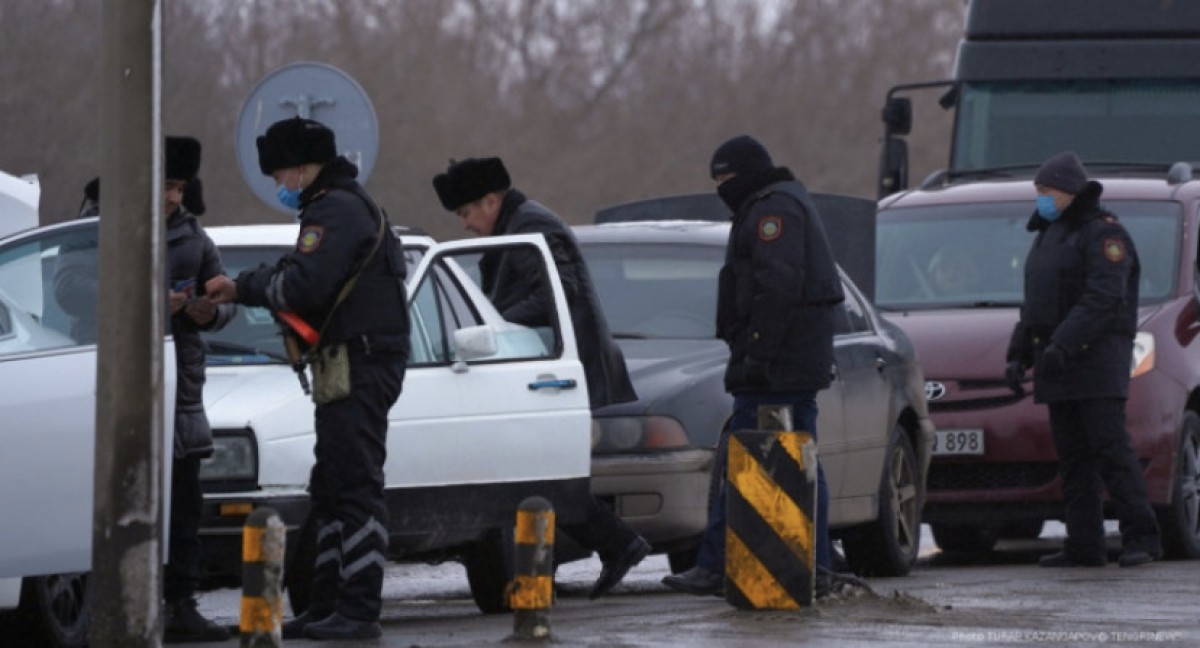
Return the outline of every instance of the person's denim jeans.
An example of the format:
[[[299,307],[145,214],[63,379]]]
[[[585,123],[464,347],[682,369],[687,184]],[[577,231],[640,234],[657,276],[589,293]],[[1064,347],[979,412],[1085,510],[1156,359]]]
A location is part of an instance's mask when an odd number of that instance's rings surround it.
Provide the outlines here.
[[[726,463],[727,435],[736,430],[757,429],[757,413],[760,405],[791,405],[794,430],[810,432],[815,442],[817,438],[816,422],[818,411],[816,403],[816,391],[810,390],[797,393],[740,395],[734,395],[734,409],[729,426],[729,430],[724,433],[715,462],[714,468],[721,476],[718,495],[709,514],[708,520],[698,552],[697,565],[714,573],[723,574],[725,558],[726,494],[727,483],[725,475]],[[816,565],[820,568],[831,569],[831,547],[828,530],[828,490],[823,469],[818,461],[818,500],[816,526]]]

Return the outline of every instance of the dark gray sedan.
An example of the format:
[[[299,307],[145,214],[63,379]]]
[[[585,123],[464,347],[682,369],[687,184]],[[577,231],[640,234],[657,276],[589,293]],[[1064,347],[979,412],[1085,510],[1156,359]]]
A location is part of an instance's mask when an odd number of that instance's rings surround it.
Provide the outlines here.
[[[592,491],[613,504],[618,514],[650,541],[657,552],[667,552],[674,571],[690,568],[706,518],[712,490],[711,466],[721,432],[732,413],[732,397],[723,390],[723,375],[728,352],[724,342],[715,338],[717,276],[724,259],[729,222],[645,221],[575,227],[610,326],[624,351],[639,401],[602,408],[594,413]],[[854,283],[843,273],[846,300],[838,318],[833,386],[819,394],[819,448],[831,493],[830,524],[852,568],[860,574],[903,575],[910,570],[918,555],[920,516],[933,433],[926,407],[923,376],[910,342],[902,331],[878,317]]]

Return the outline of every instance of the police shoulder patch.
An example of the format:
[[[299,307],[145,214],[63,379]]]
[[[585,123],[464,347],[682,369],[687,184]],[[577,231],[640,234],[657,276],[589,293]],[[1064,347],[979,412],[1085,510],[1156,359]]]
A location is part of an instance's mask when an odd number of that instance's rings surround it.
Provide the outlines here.
[[[782,218],[779,216],[771,215],[760,218],[758,225],[758,235],[761,240],[766,241],[772,241],[778,239],[782,233]]]
[[[1114,263],[1118,263],[1124,260],[1127,256],[1124,241],[1118,238],[1108,238],[1103,241],[1103,252],[1106,259]]]
[[[300,233],[297,244],[297,250],[302,253],[310,253],[318,249],[324,234],[324,230],[323,226],[311,225],[304,228]]]

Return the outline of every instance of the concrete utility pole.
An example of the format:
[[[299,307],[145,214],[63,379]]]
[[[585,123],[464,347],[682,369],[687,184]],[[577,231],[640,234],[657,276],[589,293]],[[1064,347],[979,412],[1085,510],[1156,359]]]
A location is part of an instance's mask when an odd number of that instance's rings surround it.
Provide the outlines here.
[[[160,601],[162,576],[163,450],[164,219],[162,213],[162,138],[160,120],[161,3],[157,0],[105,0],[102,11],[101,128],[101,168],[100,271],[93,544],[91,585],[92,619],[91,646],[157,646],[161,639]]]

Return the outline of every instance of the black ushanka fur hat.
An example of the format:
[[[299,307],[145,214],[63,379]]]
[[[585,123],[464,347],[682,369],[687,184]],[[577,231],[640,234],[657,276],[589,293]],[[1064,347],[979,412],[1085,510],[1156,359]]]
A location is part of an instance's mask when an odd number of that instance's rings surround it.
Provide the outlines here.
[[[275,170],[300,166],[309,163],[324,164],[337,157],[337,153],[334,132],[322,123],[298,117],[282,120],[271,125],[263,136],[259,136],[256,141],[259,156],[260,170],[265,175],[271,175]]]
[[[167,136],[165,144],[165,177],[169,179],[189,181],[197,176],[201,159],[201,146],[198,140],[190,137],[175,137]]]
[[[448,211],[455,211],[462,206],[478,200],[489,193],[506,190],[511,187],[511,179],[501,159],[497,157],[488,158],[470,158],[459,161],[452,160],[446,172],[433,177],[433,185],[444,208]]]

